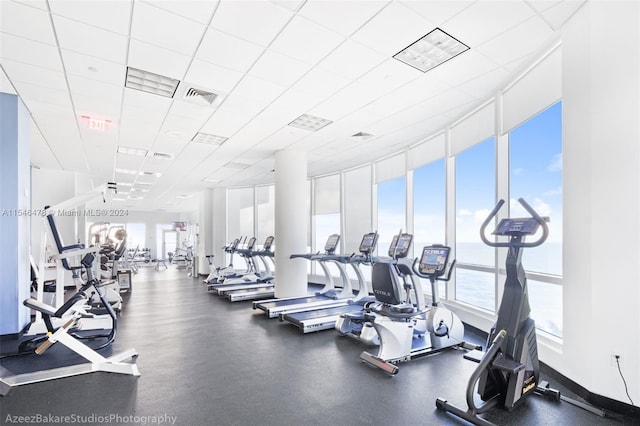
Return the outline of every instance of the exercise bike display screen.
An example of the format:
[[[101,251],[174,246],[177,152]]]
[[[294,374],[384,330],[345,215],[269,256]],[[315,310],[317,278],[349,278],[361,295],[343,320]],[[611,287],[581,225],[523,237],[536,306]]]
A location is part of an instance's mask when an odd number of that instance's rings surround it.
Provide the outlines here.
[[[409,251],[412,243],[413,235],[404,233],[394,236],[389,249],[388,256],[394,258],[402,258],[407,257]]]
[[[336,252],[335,251],[340,239],[340,235],[336,234],[331,234],[328,238],[324,248],[325,252],[330,253]]]
[[[448,247],[441,247],[427,246],[429,247],[424,247],[420,261],[419,267],[419,271],[424,274],[431,274],[444,271],[447,264],[450,248]]]
[[[539,226],[538,222],[532,218],[522,218],[518,219],[514,218],[506,218],[501,220],[493,234],[498,235],[533,235],[537,230]]]
[[[378,234],[374,232],[375,233],[369,233],[364,235],[359,248],[360,253],[372,253],[374,250],[377,243]]]

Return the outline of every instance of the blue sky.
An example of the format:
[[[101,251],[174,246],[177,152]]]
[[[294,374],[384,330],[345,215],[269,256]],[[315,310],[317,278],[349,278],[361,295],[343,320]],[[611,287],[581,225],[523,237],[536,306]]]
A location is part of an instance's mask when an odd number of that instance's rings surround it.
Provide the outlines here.
[[[557,103],[510,132],[510,175],[512,215],[523,215],[524,213],[515,200],[521,197],[528,201],[541,214],[551,216],[551,230],[550,241],[562,241],[562,182],[561,103]],[[495,146],[493,137],[470,148],[456,157],[456,205],[457,237],[459,242],[479,241],[478,233],[480,224],[495,204]],[[416,237],[429,242],[441,242],[444,237],[444,160],[439,160],[414,170],[414,201],[415,221],[414,225]],[[392,238],[383,234],[406,226],[404,221],[405,191],[405,177],[389,180],[378,184],[379,214],[379,230],[381,234],[381,242]]]

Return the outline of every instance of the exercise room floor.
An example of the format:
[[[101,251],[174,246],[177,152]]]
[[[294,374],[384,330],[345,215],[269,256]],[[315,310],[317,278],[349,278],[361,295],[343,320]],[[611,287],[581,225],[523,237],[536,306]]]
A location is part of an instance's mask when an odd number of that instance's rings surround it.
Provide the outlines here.
[[[435,398],[441,397],[465,407],[465,386],[475,364],[463,359],[461,351],[449,351],[403,364],[397,376],[390,377],[361,363],[358,356],[365,347],[330,330],[304,335],[294,326],[265,318],[263,311],[252,310],[250,302],[232,303],[208,291],[201,280],[188,278],[186,272],[173,269],[157,272],[151,268],[142,268],[133,279],[133,289],[120,316],[117,340],[105,353],[117,352],[133,347],[138,351],[139,378],[106,373],[97,373],[18,387],[0,399],[0,424],[11,424],[15,416],[30,416],[39,424],[66,424],[58,416],[69,416],[68,423],[91,424],[152,424],[161,422],[192,426],[209,425],[458,425],[467,423],[435,409]],[[499,425],[618,425],[633,422],[599,417],[566,403],[557,403],[533,396],[514,412],[494,411],[485,417]],[[49,362],[76,362],[79,358],[60,345],[39,357],[32,355],[2,360],[2,366],[13,372]]]

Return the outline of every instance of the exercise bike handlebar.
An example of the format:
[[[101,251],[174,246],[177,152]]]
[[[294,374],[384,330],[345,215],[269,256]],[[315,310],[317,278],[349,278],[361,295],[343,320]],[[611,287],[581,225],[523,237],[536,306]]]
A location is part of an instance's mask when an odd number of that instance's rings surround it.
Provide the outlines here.
[[[516,247],[529,248],[536,247],[545,242],[549,234],[549,229],[545,220],[523,199],[519,197],[518,201],[532,217],[542,228],[542,234],[536,241],[528,242],[496,242],[488,240],[485,235],[486,228],[496,216],[498,212],[505,202],[504,199],[500,199],[497,204],[483,223],[480,230],[480,236],[483,242],[490,247]]]

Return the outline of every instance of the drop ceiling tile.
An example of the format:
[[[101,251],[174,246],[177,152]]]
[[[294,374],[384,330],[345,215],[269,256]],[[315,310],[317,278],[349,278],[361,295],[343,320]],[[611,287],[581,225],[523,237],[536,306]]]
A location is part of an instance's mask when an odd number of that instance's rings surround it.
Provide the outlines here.
[[[348,40],[335,50],[316,66],[320,68],[350,79],[355,79],[369,71],[387,59],[387,57],[361,44],[350,40]]]
[[[356,81],[343,89],[335,95],[312,109],[309,113],[320,117],[335,121],[373,101],[380,96],[374,87]]]
[[[203,0],[178,0],[180,1],[162,0],[160,1],[155,0],[151,1],[144,1],[154,6],[203,24],[208,24],[218,3],[218,0],[201,1]]]
[[[8,59],[62,72],[63,70],[57,47],[46,44],[33,41],[7,34],[2,34],[2,47],[0,50],[0,57],[3,59]]]
[[[55,37],[51,27],[49,15],[46,11],[41,10],[21,4],[9,1],[2,1],[0,4],[0,28],[2,33],[10,34],[28,39],[55,46],[56,44]]]
[[[285,91],[287,87],[286,85],[279,85],[260,78],[255,77],[251,75],[246,75],[235,88],[225,103],[237,95],[243,98],[253,98],[262,100],[268,102],[270,102]]]
[[[203,125],[203,121],[191,119],[170,114],[169,113],[166,117],[160,130],[159,135],[163,135],[168,138],[190,140],[198,131]]]
[[[14,2],[22,4],[27,6],[32,7],[46,11],[50,10],[49,9],[46,0],[13,0]]]
[[[406,84],[423,76],[423,73],[392,58],[390,58],[367,73],[360,78],[359,82],[375,87],[380,96],[389,93]]]
[[[67,87],[66,81],[62,72],[56,71],[49,69],[30,65],[25,63],[8,60],[3,60],[2,65],[8,74],[12,76],[12,80],[28,83],[48,88],[65,91]]]
[[[35,101],[30,101],[28,105],[27,105],[33,117],[37,117],[38,119],[34,118],[37,122],[41,122],[41,120],[47,120],[52,123],[65,123],[73,126],[75,121],[75,115],[73,109],[71,108],[71,104],[64,106],[57,105]]]
[[[421,16],[433,23],[437,26],[442,25],[446,25],[447,21],[475,2],[474,1],[462,0],[453,1],[447,0],[413,1],[415,0],[401,0],[400,3],[410,9],[416,12]]]
[[[486,56],[496,63],[501,64],[505,64],[513,61],[518,58],[525,56],[539,49],[541,45],[553,35],[553,31],[549,27],[543,20],[536,16],[519,25],[511,29],[491,40],[477,47],[477,51]]]
[[[185,81],[197,86],[201,86],[205,88],[211,89],[215,92],[223,92],[227,93],[231,91],[244,75],[242,73],[218,66],[198,59],[194,59],[184,79]]]
[[[0,69],[0,92],[4,93],[13,94],[15,95],[16,93],[11,83],[4,72],[4,70]]]
[[[289,86],[297,80],[306,72],[311,68],[311,65],[272,51],[267,51],[256,63],[248,74],[282,86]]]
[[[339,35],[332,31],[326,29],[313,22],[299,16],[295,16],[270,46],[270,50],[298,59],[298,60],[312,64],[316,63],[332,51],[344,40],[344,36]]]
[[[131,39],[130,43],[128,65],[132,67],[155,73],[175,79],[181,80],[186,72],[191,60],[191,57],[179,54],[175,52],[165,49],[140,41]]]
[[[237,132],[252,119],[251,117],[232,111],[219,109],[204,125],[201,131],[205,133],[229,137]]]
[[[274,152],[285,148],[309,136],[309,132],[305,130],[289,126],[285,126],[260,142],[255,148],[266,151]]]
[[[348,1],[331,0],[327,1],[310,1],[306,2],[298,14],[306,17],[323,26],[339,33],[345,36],[349,36],[362,26],[380,11],[386,5],[390,3],[387,1]]]
[[[428,72],[429,76],[451,85],[453,87],[478,77],[499,67],[499,65],[477,51],[473,50],[468,50],[462,54],[433,69]]]
[[[35,166],[46,169],[59,169],[62,167],[51,150],[48,144],[32,120],[30,127],[30,162]]]
[[[121,102],[123,89],[122,85],[115,85],[94,80],[88,79],[83,77],[70,75],[68,79],[71,95],[77,95],[75,94]]]
[[[203,122],[204,123],[211,116],[214,111],[209,108],[187,102],[179,101],[174,101],[169,111],[169,114],[181,117],[183,117]]]
[[[534,2],[530,2],[529,5],[534,9],[539,12],[541,12],[553,7],[562,3],[570,3],[562,0],[537,0]],[[572,3],[583,3],[583,1],[573,1]]]
[[[155,152],[159,152],[173,154],[177,156],[184,148],[189,143],[188,139],[177,138],[168,136],[165,134],[159,133],[154,143],[151,148],[151,151]],[[172,163],[172,161],[167,161],[168,163]]]
[[[114,1],[108,0],[86,1],[51,0],[49,3],[53,14],[67,17],[86,24],[123,35],[128,35],[130,18],[131,4],[131,0],[122,0]],[[58,21],[54,17],[54,22]]]
[[[310,96],[319,97],[323,99],[329,97],[348,85],[351,81],[346,78],[322,69],[315,67],[310,71],[292,87],[292,90],[308,93]]]
[[[261,99],[254,97],[244,97],[237,95],[233,95],[228,97],[227,97],[222,105],[216,113],[216,116],[220,112],[229,112],[246,118],[247,121],[255,116],[269,105],[273,101],[270,99]]]
[[[204,34],[206,26],[158,8],[147,3],[137,2],[135,4],[131,29],[131,38],[135,39],[186,55],[192,56]]]
[[[292,13],[273,4],[265,2],[222,1],[219,5],[212,21],[211,26],[227,33],[266,47],[267,47],[287,23],[291,17]]]
[[[126,66],[87,55],[82,54],[63,49],[61,51],[64,64],[67,74],[74,75],[111,84],[123,86],[126,74]]]
[[[72,97],[75,109],[78,115],[82,116],[82,115],[111,120],[112,123],[115,123],[120,115],[121,107],[121,99],[106,99],[98,98],[76,94],[73,94]]]
[[[27,106],[34,101],[60,106],[71,109],[71,103],[69,95],[67,91],[47,88],[39,85],[35,85],[23,82],[13,81],[14,84],[18,93]]]
[[[96,57],[113,62],[124,64],[126,59],[127,41],[127,37],[122,35],[118,34],[66,18],[61,16],[53,15],[53,20],[59,43],[61,48]]]
[[[435,26],[435,24],[421,17],[413,11],[398,3],[392,3],[378,14],[352,36],[351,38],[387,56],[392,56],[432,30]]]
[[[560,28],[585,2],[587,0],[581,0],[577,1],[565,1],[559,2],[551,7],[545,10],[543,14],[546,20],[552,25],[556,28]]]
[[[473,4],[448,21],[443,25],[442,29],[452,36],[473,49],[488,40],[523,22],[533,16],[536,13],[522,1],[480,1]]]
[[[123,146],[138,148],[148,150],[152,145],[158,129],[157,127],[153,128],[152,127],[140,126],[139,123],[132,123],[123,119],[123,123],[121,124],[118,143]]]
[[[152,111],[165,113],[171,105],[173,101],[173,99],[137,90],[125,88],[124,92],[123,105],[135,107],[142,109],[146,109]]]
[[[157,132],[163,121],[166,115],[168,108],[150,110],[150,109],[124,103],[122,109],[122,118],[121,118],[123,125],[145,127],[155,129],[154,132]]]
[[[251,43],[217,30],[209,27],[196,53],[195,57],[199,59],[238,71],[246,72],[262,53],[265,49],[257,44]]]
[[[486,99],[495,94],[498,87],[502,87],[510,74],[505,69],[501,68],[489,72],[478,77],[472,80],[457,86],[456,89],[477,99]]]

